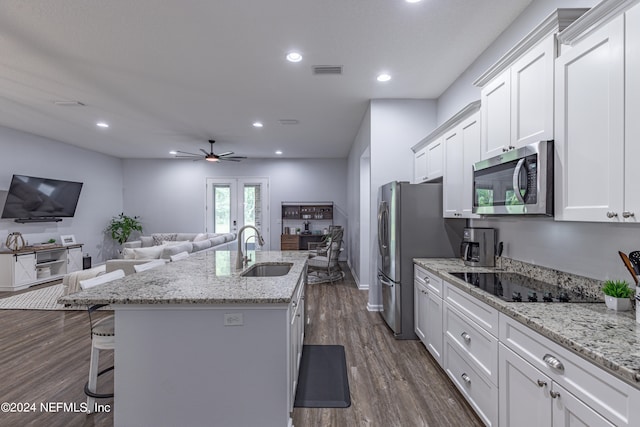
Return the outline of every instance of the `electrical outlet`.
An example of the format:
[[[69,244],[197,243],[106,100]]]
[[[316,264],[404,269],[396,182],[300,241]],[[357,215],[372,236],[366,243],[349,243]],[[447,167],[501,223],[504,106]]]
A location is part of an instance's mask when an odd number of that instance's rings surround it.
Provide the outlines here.
[[[225,313],[224,316],[224,325],[227,326],[242,326],[243,324],[243,314],[241,313]]]

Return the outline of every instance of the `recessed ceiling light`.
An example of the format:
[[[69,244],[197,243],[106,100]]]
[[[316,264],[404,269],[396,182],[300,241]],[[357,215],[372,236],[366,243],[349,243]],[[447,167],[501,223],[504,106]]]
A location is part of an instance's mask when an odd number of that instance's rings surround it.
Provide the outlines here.
[[[178,154],[177,153],[177,151],[173,150],[172,149],[169,153],[169,154],[174,155]]]
[[[293,51],[294,52],[290,52],[286,55],[286,59],[290,62],[295,62],[293,63],[299,62],[302,60],[302,56],[300,53]]]
[[[421,1],[422,0],[405,0],[406,2],[411,3],[417,3]]]
[[[252,124],[252,125],[257,128],[261,128],[263,127],[263,123],[258,121],[257,121]]]
[[[103,128],[109,128],[109,124],[104,122],[99,122],[95,124],[97,125],[96,126]]]
[[[276,153],[274,154],[278,155],[282,155],[284,153],[280,150],[278,150],[274,152]]]
[[[377,75],[377,81],[380,82],[386,82],[390,80],[391,80],[391,75],[384,73]]]

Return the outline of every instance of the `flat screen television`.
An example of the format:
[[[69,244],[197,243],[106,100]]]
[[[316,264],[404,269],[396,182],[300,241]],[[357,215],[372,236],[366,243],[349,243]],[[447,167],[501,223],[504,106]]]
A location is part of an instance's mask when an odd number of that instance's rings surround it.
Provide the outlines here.
[[[83,183],[19,175],[13,175],[2,213],[1,218],[30,219],[73,217],[76,209]]]

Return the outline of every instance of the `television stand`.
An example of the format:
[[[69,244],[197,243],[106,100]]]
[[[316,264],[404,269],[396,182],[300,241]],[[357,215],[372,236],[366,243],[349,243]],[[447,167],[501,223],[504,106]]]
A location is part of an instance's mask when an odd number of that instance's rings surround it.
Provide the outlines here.
[[[17,223],[21,223],[22,224],[27,223],[48,222],[58,222],[62,221],[62,218],[56,217],[42,217],[38,218],[20,218],[13,220]]]

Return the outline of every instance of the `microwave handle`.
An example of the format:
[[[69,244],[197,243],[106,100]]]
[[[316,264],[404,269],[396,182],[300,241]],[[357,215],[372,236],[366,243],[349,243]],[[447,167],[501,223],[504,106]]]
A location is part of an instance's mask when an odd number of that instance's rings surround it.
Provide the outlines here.
[[[520,193],[519,184],[519,175],[522,168],[526,159],[522,158],[518,162],[514,170],[512,182],[514,192],[518,201],[524,205],[525,201]]]

